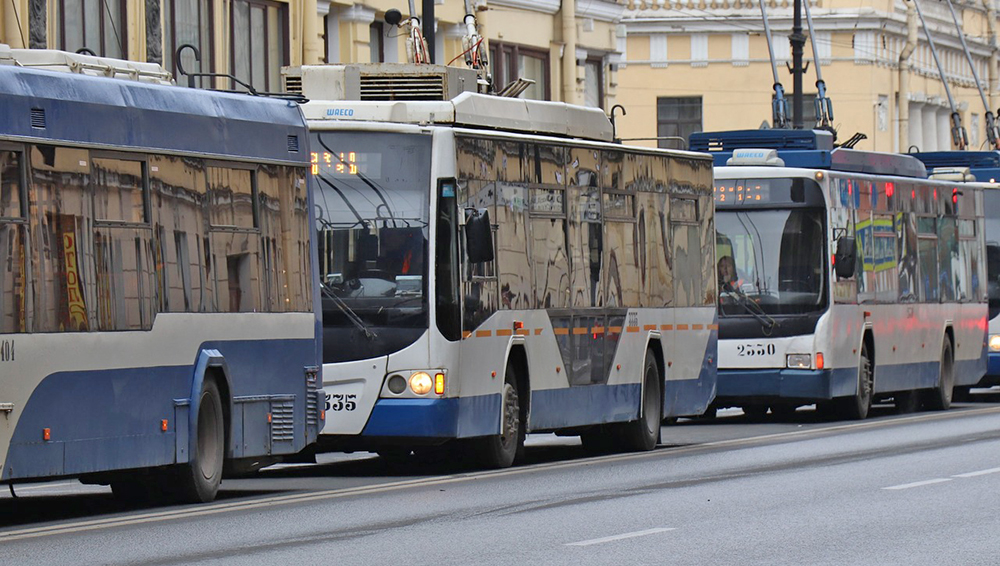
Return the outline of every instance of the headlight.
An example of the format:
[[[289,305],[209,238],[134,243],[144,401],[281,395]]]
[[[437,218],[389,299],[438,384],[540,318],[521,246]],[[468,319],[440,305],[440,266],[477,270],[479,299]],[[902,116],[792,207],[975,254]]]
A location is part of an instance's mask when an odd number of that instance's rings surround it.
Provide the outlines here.
[[[788,354],[786,358],[786,364],[788,368],[797,369],[810,369],[811,365],[811,354]]]
[[[411,390],[416,394],[423,395],[431,391],[434,385],[434,383],[430,375],[425,372],[417,372],[410,375],[409,383]]]
[[[1000,351],[1000,335],[991,335],[989,338],[989,347],[990,351]]]

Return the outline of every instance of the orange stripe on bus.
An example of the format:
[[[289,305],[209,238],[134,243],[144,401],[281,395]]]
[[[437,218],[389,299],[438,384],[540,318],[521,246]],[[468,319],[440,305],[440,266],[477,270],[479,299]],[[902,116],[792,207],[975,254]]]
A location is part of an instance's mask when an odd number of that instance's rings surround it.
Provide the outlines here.
[[[488,330],[478,330],[474,333],[476,337],[489,337],[492,335],[492,331]]]
[[[704,327],[704,325],[700,324],[693,324],[691,328],[693,329],[691,330],[702,330]]]
[[[685,324],[678,324],[677,326],[676,324],[676,329],[679,331],[683,330],[687,330],[689,329],[689,325]]]
[[[472,332],[470,331],[463,331],[463,339],[468,338],[471,336],[472,336]]]
[[[544,330],[540,328],[536,328],[535,330],[534,328],[534,333],[536,336],[541,334],[543,331]]]
[[[593,327],[591,330],[592,333],[596,335],[599,334],[604,334],[605,330],[603,327]]]
[[[582,335],[590,333],[588,327],[574,327],[572,331],[573,335]]]
[[[567,328],[554,328],[553,330],[555,335],[568,335],[569,333],[569,329]]]
[[[718,330],[719,328],[720,327],[716,324],[709,324],[708,326],[707,324],[707,329],[712,330]]]
[[[657,329],[657,325],[653,324],[651,325],[644,325],[643,329],[646,331],[650,331],[655,330]]]
[[[508,337],[512,335],[513,331],[510,329],[498,329],[495,334],[499,337]]]
[[[641,327],[635,326],[628,326],[627,328],[626,326],[626,331],[631,333],[632,332],[639,332],[640,328]]]
[[[673,329],[673,325],[671,324],[663,324],[665,325],[661,325],[661,330],[668,331],[672,331]]]
[[[529,329],[521,328],[516,330],[515,329],[515,334],[519,336],[526,336],[530,335],[530,333]]]
[[[622,331],[622,327],[618,326],[610,326],[612,327],[608,327],[608,333],[611,334],[620,334]]]

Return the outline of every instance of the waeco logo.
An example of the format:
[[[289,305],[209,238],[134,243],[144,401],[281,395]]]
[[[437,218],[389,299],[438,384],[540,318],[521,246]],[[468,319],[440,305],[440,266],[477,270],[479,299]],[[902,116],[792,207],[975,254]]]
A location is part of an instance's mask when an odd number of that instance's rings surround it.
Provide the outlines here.
[[[766,152],[759,150],[737,150],[734,152],[734,156],[743,159],[764,159],[766,156]]]
[[[354,109],[338,108],[331,108],[326,110],[326,115],[332,117],[353,117],[354,113]]]

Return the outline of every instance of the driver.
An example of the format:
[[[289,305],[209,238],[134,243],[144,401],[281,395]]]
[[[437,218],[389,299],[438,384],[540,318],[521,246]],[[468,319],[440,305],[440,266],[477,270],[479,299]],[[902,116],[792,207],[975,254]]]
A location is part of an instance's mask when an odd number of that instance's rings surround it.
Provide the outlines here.
[[[722,289],[726,291],[734,291],[738,286],[738,275],[734,258],[730,255],[726,255],[721,257],[718,261],[717,267],[719,284]]]

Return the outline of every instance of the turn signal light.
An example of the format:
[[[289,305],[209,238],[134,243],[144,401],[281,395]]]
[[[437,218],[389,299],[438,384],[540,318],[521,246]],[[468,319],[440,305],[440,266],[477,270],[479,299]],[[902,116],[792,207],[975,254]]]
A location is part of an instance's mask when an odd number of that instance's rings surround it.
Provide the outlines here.
[[[168,421],[167,419],[163,419],[162,421],[161,419],[161,431],[166,432],[168,429]]]
[[[51,438],[51,432],[49,428],[43,428],[43,440],[48,442]]]
[[[823,353],[819,352],[816,355],[816,369],[820,370],[824,369],[824,357]]]
[[[436,394],[441,395],[445,394],[445,375],[442,373],[435,373],[435,381],[434,390]]]

